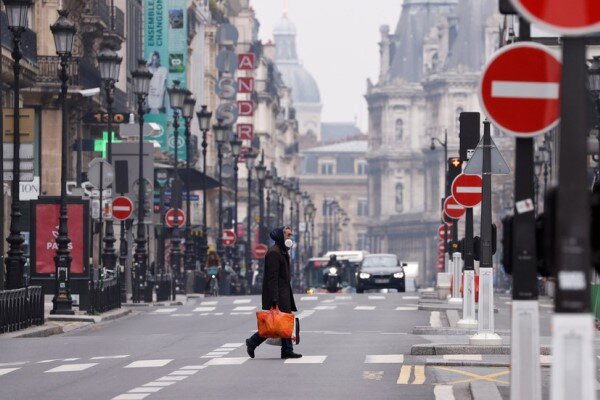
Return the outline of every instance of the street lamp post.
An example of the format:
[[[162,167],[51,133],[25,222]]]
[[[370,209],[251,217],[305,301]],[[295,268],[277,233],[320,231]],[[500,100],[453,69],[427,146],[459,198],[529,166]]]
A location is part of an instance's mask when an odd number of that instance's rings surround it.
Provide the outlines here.
[[[201,110],[197,112],[197,116],[201,132],[202,132],[202,152],[203,158],[202,165],[202,173],[206,175],[206,159],[208,142],[207,144],[207,133],[210,127],[212,112],[208,111],[206,105],[202,105]],[[207,190],[206,186],[203,190],[202,218],[202,239],[200,253],[200,262],[203,266],[205,260],[207,249]]]
[[[271,210],[271,190],[273,186],[273,176],[270,171],[267,171],[264,182],[264,187],[266,190],[266,223],[267,231],[271,229],[271,220],[270,216]],[[266,236],[264,240],[267,240]]]
[[[153,75],[148,69],[145,60],[139,59],[137,69],[131,72],[133,83],[134,93],[137,97],[138,107],[139,141],[138,166],[138,202],[137,207],[138,221],[135,253],[134,284],[133,283],[134,302],[140,302],[140,280],[145,279],[147,268],[147,256],[144,222],[145,184],[143,173],[143,130],[145,109],[144,109],[146,98],[148,94],[151,80]]]
[[[21,69],[20,62],[22,55],[20,48],[21,35],[28,26],[28,15],[29,9],[32,4],[32,0],[4,0],[8,22],[8,27],[13,37],[13,49],[12,53],[14,81],[13,122],[14,131],[13,138],[13,163],[11,189],[11,212],[10,233],[7,239],[9,250],[5,259],[6,271],[6,289],[15,289],[25,286],[24,277],[24,268],[25,260],[22,247],[24,240],[19,228],[21,215],[19,189],[20,162],[19,158],[20,150],[20,111],[19,107],[20,91],[20,73]]]
[[[97,55],[98,63],[101,77],[103,81],[106,95],[107,109],[107,128],[108,132],[107,155],[107,160],[110,165],[112,162],[112,139],[113,131],[112,127],[113,119],[113,108],[115,83],[119,81],[119,72],[122,59],[113,49],[106,47]],[[105,231],[103,255],[103,265],[106,269],[117,271],[116,264],[117,256],[114,247],[116,240],[114,233],[113,219],[109,218],[106,222],[105,227]],[[120,277],[118,273],[116,271],[116,276]]]
[[[171,207],[175,209],[173,221],[173,227],[171,241],[171,263],[172,271],[178,281],[181,289],[182,283],[180,273],[181,264],[180,260],[181,252],[180,245],[181,241],[179,227],[178,214],[177,210],[181,207],[181,184],[178,171],[178,161],[179,123],[179,112],[183,107],[185,99],[188,95],[188,91],[180,87],[180,81],[174,79],[172,87],[168,91],[170,103],[173,111],[174,147],[174,179],[172,191]]]
[[[252,197],[251,185],[252,181],[252,171],[257,154],[251,150],[246,154],[245,158],[248,176],[247,177],[248,194],[247,215],[247,233],[245,251],[246,279],[248,280],[248,284],[251,286],[252,273],[251,268],[251,231],[252,217],[251,213],[252,203],[251,201]]]
[[[68,18],[68,11],[60,10],[58,20],[50,27],[55,41],[56,51],[60,58],[61,69],[59,75],[61,82],[62,132],[61,137],[61,183],[59,227],[56,242],[58,246],[54,259],[55,267],[55,292],[53,300],[52,314],[70,315],[74,314],[72,307],[72,300],[70,292],[70,268],[72,259],[69,248],[71,241],[68,235],[68,220],[66,187],[67,177],[68,121],[67,99],[68,83],[68,62],[72,54],[73,39],[76,31],[75,25]],[[18,181],[18,169],[12,182]],[[15,145],[15,161],[18,157],[18,151]]]
[[[448,157],[448,145],[447,128],[444,131],[444,141],[442,142],[437,138],[431,137],[430,151],[434,151],[436,147],[435,143],[436,141],[443,147],[444,151],[444,157],[443,161],[444,165],[444,191],[441,198],[445,198],[449,189],[448,174],[448,167],[447,163]],[[442,220],[444,228],[444,248],[447,249],[449,236],[448,227],[446,223]],[[449,256],[449,252],[448,255],[444,259],[444,271],[448,271]],[[443,212],[443,201],[442,203],[442,214]]]
[[[275,224],[276,226],[280,226],[282,225],[281,220],[280,205],[282,186],[282,181],[280,177],[275,176],[274,179],[273,186],[274,184],[275,204]]]
[[[192,155],[191,148],[191,131],[190,126],[193,118],[196,101],[193,97],[189,96],[184,101],[182,112],[185,122],[186,163],[186,184],[185,186],[187,195],[186,208],[186,219],[185,240],[184,263],[184,268],[187,270],[194,270],[196,262],[191,229],[191,208],[190,171],[190,164]]]
[[[215,133],[215,139],[217,144],[218,158],[218,175],[219,185],[218,222],[217,247],[217,253],[222,260],[224,252],[222,240],[223,234],[223,202],[222,179],[222,167],[223,155],[222,148],[225,142],[228,131],[228,126],[223,124],[223,120],[220,118],[217,119],[217,124],[212,127]]]
[[[234,200],[233,223],[233,228],[236,235],[237,235],[238,219],[238,176],[239,172],[238,159],[241,153],[242,140],[239,140],[237,133],[234,138],[230,143],[232,155],[234,159]],[[233,255],[234,268],[238,274],[239,272],[239,259],[238,252],[234,250]]]
[[[259,232],[258,230],[259,237],[258,241],[263,244],[265,239],[264,224],[264,183],[266,176],[266,167],[264,164],[264,151],[261,157],[260,163],[255,167],[258,184],[259,213]]]

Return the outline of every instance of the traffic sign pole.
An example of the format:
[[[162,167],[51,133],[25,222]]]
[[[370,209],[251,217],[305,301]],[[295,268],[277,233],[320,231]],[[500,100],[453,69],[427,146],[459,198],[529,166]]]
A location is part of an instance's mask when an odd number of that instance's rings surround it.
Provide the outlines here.
[[[463,282],[463,318],[457,322],[457,326],[464,328],[476,328],[478,324],[475,314],[474,272],[473,236],[473,209],[467,207],[465,221],[465,236],[463,244],[464,261]]]

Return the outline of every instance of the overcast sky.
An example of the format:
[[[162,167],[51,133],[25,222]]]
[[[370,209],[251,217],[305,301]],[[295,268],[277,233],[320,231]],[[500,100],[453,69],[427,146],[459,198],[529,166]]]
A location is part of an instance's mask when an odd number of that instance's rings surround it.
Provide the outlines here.
[[[296,26],[298,32],[297,43],[299,58],[304,65],[314,76],[320,89],[323,106],[323,122],[356,121],[365,132],[368,122],[367,106],[364,97],[366,90],[366,79],[370,78],[375,83],[378,78],[380,25],[389,24],[393,33],[400,15],[402,0],[251,0],[251,4],[261,25],[259,36],[265,42],[272,38],[273,28],[280,19],[285,2],[289,17]]]

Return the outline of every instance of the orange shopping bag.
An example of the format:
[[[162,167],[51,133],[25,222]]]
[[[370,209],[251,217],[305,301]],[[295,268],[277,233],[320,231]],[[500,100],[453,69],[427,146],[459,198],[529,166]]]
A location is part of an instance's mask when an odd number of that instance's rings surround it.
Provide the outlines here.
[[[256,311],[258,330],[259,336],[266,338],[277,338],[296,339],[295,325],[296,321],[293,313],[284,313],[280,311],[278,307],[267,310]]]

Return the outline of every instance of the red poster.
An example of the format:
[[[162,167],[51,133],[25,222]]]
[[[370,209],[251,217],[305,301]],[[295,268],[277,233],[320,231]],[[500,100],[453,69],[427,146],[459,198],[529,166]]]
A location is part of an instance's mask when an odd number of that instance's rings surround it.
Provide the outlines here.
[[[39,274],[50,274],[55,273],[54,257],[58,246],[55,241],[58,235],[60,208],[60,204],[36,204],[36,210],[35,231],[36,235],[35,242],[35,256],[36,260],[35,271]],[[82,274],[84,270],[84,255],[85,235],[84,224],[84,204],[68,204],[67,208],[68,220],[68,234],[71,241],[69,248],[72,259],[70,271],[74,274]]]

